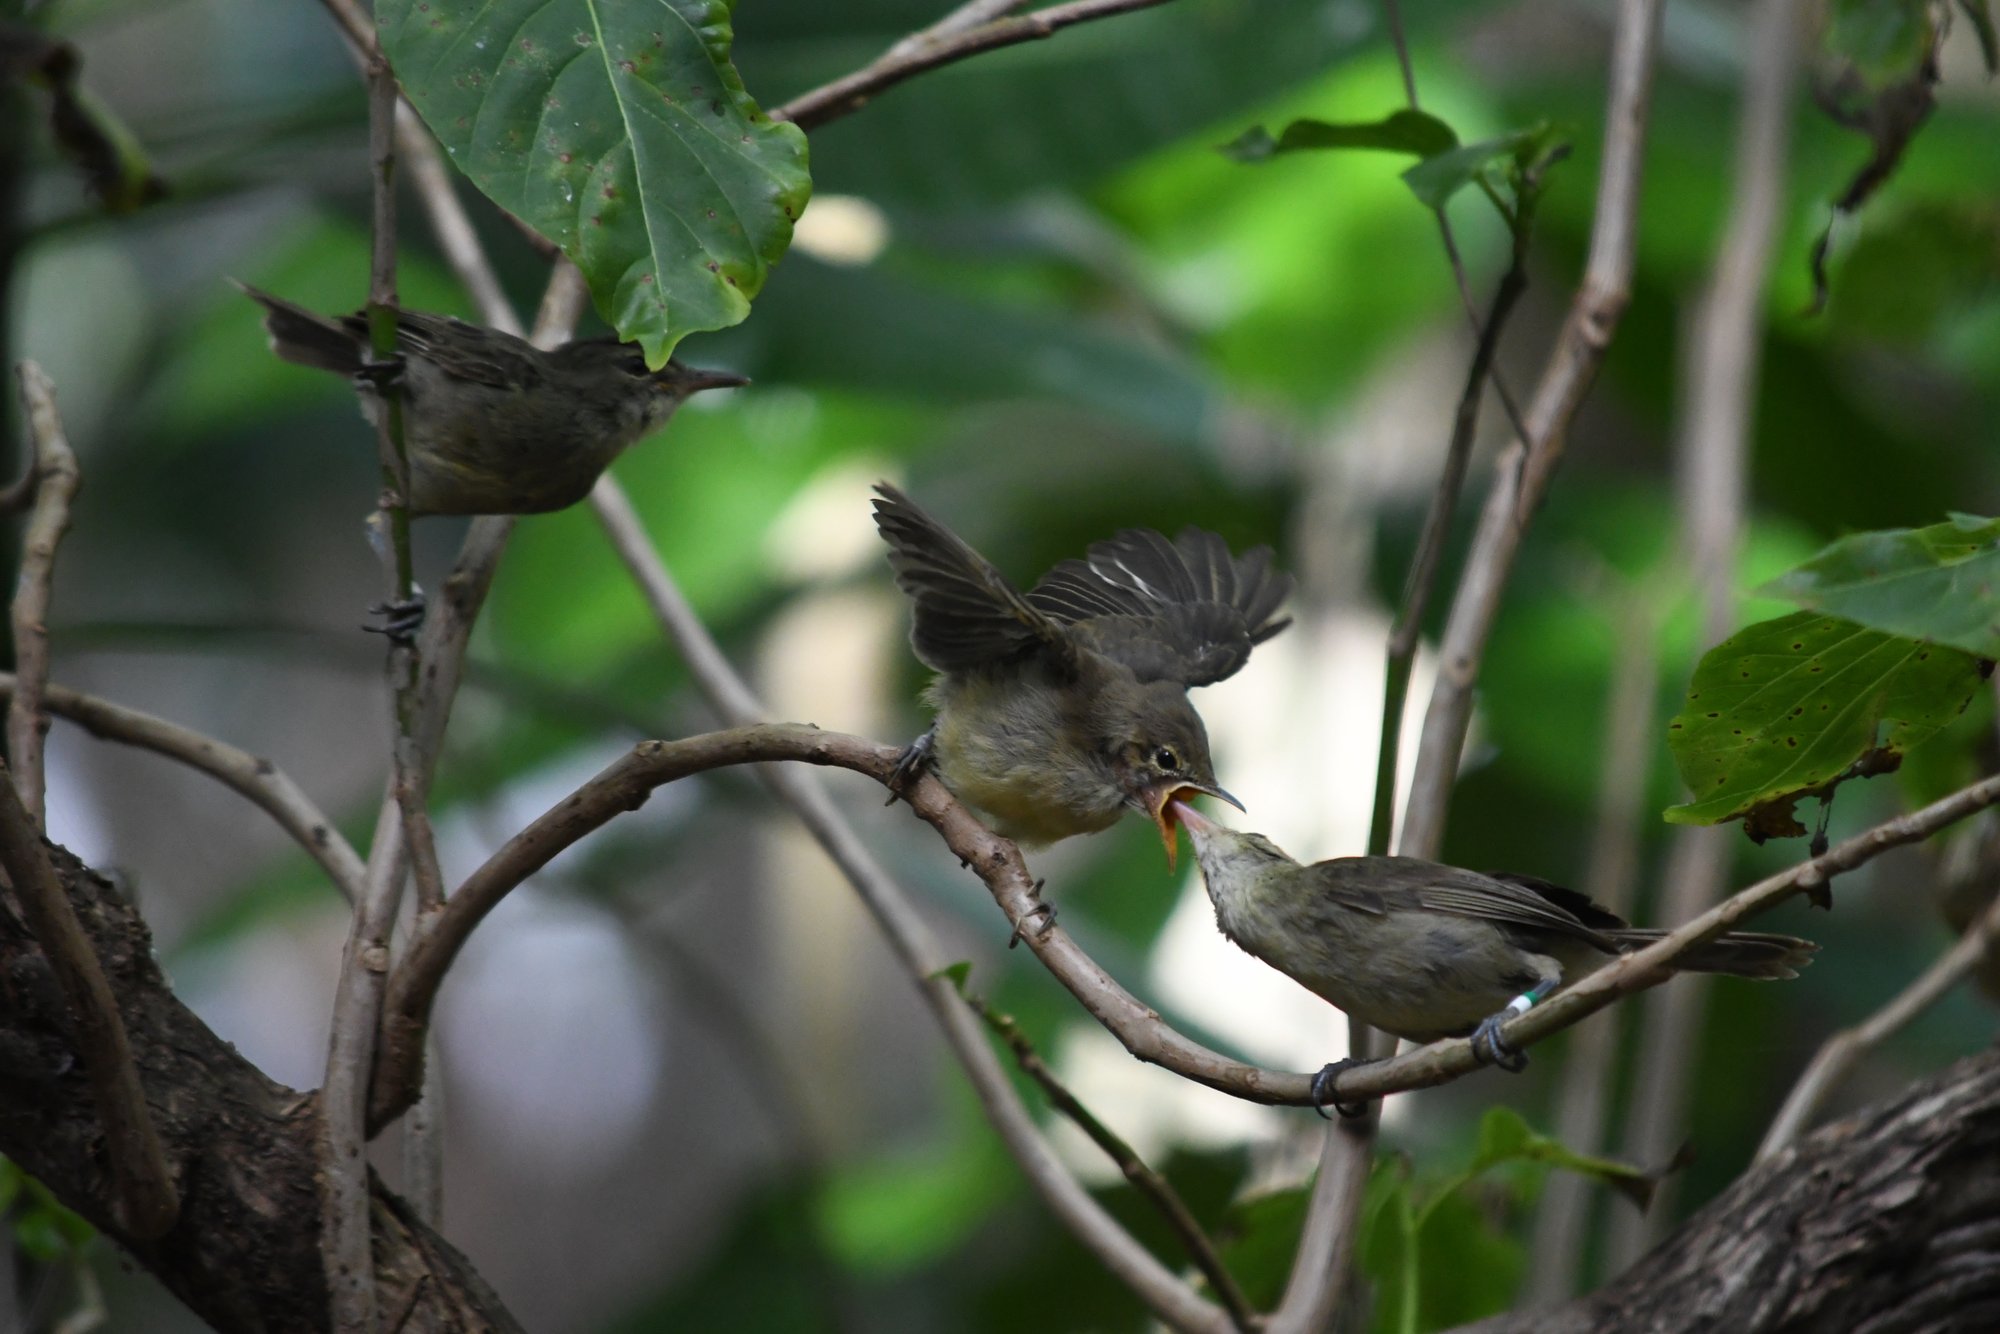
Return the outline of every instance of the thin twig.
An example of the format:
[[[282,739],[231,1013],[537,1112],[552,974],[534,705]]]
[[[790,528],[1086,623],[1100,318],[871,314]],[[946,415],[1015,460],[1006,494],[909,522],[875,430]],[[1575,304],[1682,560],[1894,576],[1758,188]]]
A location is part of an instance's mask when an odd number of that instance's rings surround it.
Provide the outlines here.
[[[1230,1318],[1160,1263],[1087,1192],[1056,1158],[952,984],[938,973],[947,963],[909,899],[813,778],[789,768],[764,766],[758,774],[794,812],[854,888],[925,998],[1002,1142],[1051,1212],[1162,1320],[1179,1329],[1227,1330]],[[713,710],[726,721],[751,722],[763,716],[761,704],[726,659],[664,566],[622,490],[608,476],[598,481],[591,502],[606,532]],[[949,801],[940,783],[927,782],[919,789]]]
[[[1012,1016],[996,1012],[985,1000],[967,993],[964,1000],[1011,1050],[1019,1068],[1040,1086],[1054,1107],[1073,1122],[1116,1165],[1129,1184],[1159,1212],[1232,1317],[1236,1329],[1246,1334],[1259,1326],[1259,1318],[1192,1211],[1167,1180],[1143,1161],[1129,1143],[1107,1126],[1058,1079]]]
[[[1641,761],[1651,752],[1659,674],[1658,636],[1664,600],[1649,586],[1632,587],[1621,582],[1607,589],[1615,644],[1611,681],[1605,707],[1593,838],[1582,890],[1613,914],[1628,915],[1635,896],[1648,765]],[[1600,1194],[1588,1176],[1555,1172],[1547,1182],[1537,1203],[1525,1303],[1530,1308],[1554,1305],[1574,1295],[1586,1247],[1586,1223]],[[1576,1153],[1598,1154],[1603,1144],[1617,1052],[1618,1022],[1609,1017],[1579,1026],[1570,1042],[1557,1093],[1556,1139]]]
[[[1399,609],[1388,638],[1382,725],[1378,748],[1374,813],[1368,847],[1371,855],[1382,855],[1390,850],[1400,735],[1408,686],[1425,616],[1436,581],[1450,525],[1458,502],[1476,432],[1482,390],[1495,357],[1502,328],[1526,286],[1525,247],[1516,246],[1512,263],[1500,283],[1489,312],[1481,324],[1476,349],[1465,380],[1444,462],[1406,580]]]
[[[55,403],[54,386],[36,362],[23,360],[16,368],[34,452],[32,470],[38,479],[33,507],[25,529],[17,586],[11,610],[17,680],[7,714],[7,748],[20,800],[37,829],[45,824],[44,737],[49,720],[41,702],[51,665],[46,621],[57,549],[69,525],[71,505],[80,484],[80,472]]]
[[[1540,503],[1563,452],[1572,421],[1590,387],[1629,298],[1636,239],[1639,185],[1662,0],[1620,0],[1613,40],[1603,159],[1585,276],[1528,410],[1523,437],[1501,453],[1440,647],[1439,675],[1426,716],[1399,848],[1402,854],[1435,857],[1439,850],[1484,649],[1531,515]]]
[[[1469,327],[1477,338],[1484,336],[1482,321],[1445,206],[1440,205],[1433,210],[1440,238]],[[1398,0],[1383,0],[1386,19],[1405,90],[1407,105],[1413,111],[1421,110],[1417,82]],[[1518,438],[1526,438],[1520,409],[1497,367],[1491,367],[1489,373],[1494,389]],[[1524,236],[1518,233],[1524,229],[1517,229],[1515,249],[1517,265]]]
[[[486,325],[520,337],[523,330],[452,183],[451,174],[438,145],[408,101],[399,99],[396,110],[396,148],[415,194],[423,201],[437,245]]]
[[[323,868],[337,889],[352,902],[358,900],[364,867],[355,849],[294,782],[271,761],[174,723],[54,684],[47,687],[43,703],[52,713],[78,724],[95,737],[153,751],[210,775],[267,812],[288,835]],[[0,673],[0,695],[11,696],[18,686],[14,674]]]
[[[1688,329],[1679,466],[1681,549],[1701,601],[1704,642],[1719,642],[1734,626],[1737,558],[1743,532],[1749,440],[1760,361],[1764,300],[1785,193],[1792,96],[1799,69],[1804,0],[1762,0],[1749,11],[1750,34],[1728,214],[1712,273]],[[1642,1006],[1636,1047],[1641,1056],[1623,1143],[1626,1155],[1636,1162],[1662,1162],[1684,1138],[1698,1037],[1711,984],[1704,980],[1660,992]],[[1726,890],[1732,833],[1719,828],[1691,828],[1676,832],[1657,914],[1667,921],[1686,920]],[[1670,1217],[1677,1183],[1669,1179],[1648,1211],[1621,1211],[1611,1225],[1608,1272],[1616,1272],[1649,1249]]]
[[[391,798],[376,826],[361,900],[355,907],[335,995],[320,1109],[321,1161],[324,1178],[321,1248],[329,1291],[331,1323],[338,1334],[375,1334],[377,1314],[366,1146],[368,1077],[373,1065],[389,949],[406,870],[415,861],[420,882],[428,880],[427,908],[443,895],[424,802],[427,771],[417,744],[419,685],[415,644],[392,637],[385,667],[395,704]],[[381,50],[368,48],[367,75],[373,196],[371,273],[367,315],[372,365],[390,366],[398,356],[394,171],[395,82]],[[409,474],[402,395],[385,375],[375,386],[382,403],[378,429],[392,603],[407,605],[415,591],[410,549]]]
[[[5,765],[0,765],[0,867],[4,869],[26,925],[37,939],[55,975],[73,1025],[76,1045],[99,1114],[120,1225],[140,1239],[151,1240],[165,1235],[177,1221],[180,1205],[173,1178],[154,1128],[115,996],[46,852],[39,829],[20,798]]]
[[[1026,7],[1031,0],[966,0],[960,5],[927,27],[911,33],[894,44],[887,54],[899,57],[910,55],[937,41],[980,26]]]
[[[1862,1056],[1894,1035],[1940,999],[1993,953],[1995,941],[2000,939],[2000,896],[1996,896],[1985,912],[1926,971],[1861,1025],[1834,1034],[1825,1041],[1802,1077],[1796,1082],[1757,1151],[1756,1162],[1764,1161],[1784,1151],[1806,1130],[1817,1110]]]
[[[864,68],[792,99],[769,112],[774,120],[789,121],[809,130],[861,109],[879,93],[919,74],[994,49],[1049,37],[1069,26],[1155,7],[1169,0],[1072,0],[1027,14],[1001,18],[907,49],[902,41]]]

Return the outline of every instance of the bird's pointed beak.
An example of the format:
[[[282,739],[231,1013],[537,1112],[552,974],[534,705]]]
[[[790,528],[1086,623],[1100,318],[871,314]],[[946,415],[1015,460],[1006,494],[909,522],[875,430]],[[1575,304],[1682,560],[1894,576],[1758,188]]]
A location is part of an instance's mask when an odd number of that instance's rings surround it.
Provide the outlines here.
[[[1215,785],[1177,780],[1144,789],[1142,810],[1153,820],[1161,832],[1170,869],[1176,867],[1178,844],[1175,822],[1177,818],[1189,824],[1191,833],[1205,832],[1216,826],[1194,811],[1190,803],[1196,795],[1212,796],[1244,811],[1242,803],[1227,791]]]
[[[676,362],[670,363],[669,372],[658,377],[660,386],[684,394],[691,394],[707,389],[741,387],[751,383],[749,377],[733,372],[684,366]]]

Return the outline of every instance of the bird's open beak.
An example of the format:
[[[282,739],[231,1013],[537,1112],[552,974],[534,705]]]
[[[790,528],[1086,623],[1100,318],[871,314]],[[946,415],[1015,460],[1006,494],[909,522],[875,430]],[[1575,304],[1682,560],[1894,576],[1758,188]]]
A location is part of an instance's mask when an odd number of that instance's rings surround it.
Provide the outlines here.
[[[706,389],[740,387],[752,383],[748,377],[732,372],[681,366],[675,362],[676,375],[660,377],[660,387],[674,389],[687,395]]]
[[[1155,785],[1144,790],[1144,804],[1141,809],[1153,820],[1161,832],[1170,869],[1176,866],[1178,845],[1175,822],[1177,817],[1186,818],[1182,813],[1192,813],[1191,801],[1197,795],[1208,795],[1224,801],[1241,811],[1245,809],[1238,799],[1218,786],[1180,781]],[[1195,820],[1204,825],[1210,823],[1196,813]]]

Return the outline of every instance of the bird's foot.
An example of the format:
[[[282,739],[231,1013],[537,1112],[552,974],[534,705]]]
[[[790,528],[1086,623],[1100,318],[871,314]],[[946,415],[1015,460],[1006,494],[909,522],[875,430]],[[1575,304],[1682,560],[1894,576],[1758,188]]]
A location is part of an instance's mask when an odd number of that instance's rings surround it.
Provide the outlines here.
[[[396,599],[372,604],[368,609],[370,615],[380,617],[380,622],[364,623],[361,628],[367,632],[382,634],[395,646],[407,648],[414,645],[416,635],[423,623],[427,606],[422,590],[413,587],[411,596],[406,599]]]
[[[931,763],[935,742],[936,730],[934,726],[903,749],[885,782],[890,794],[884,805],[893,805],[898,799],[906,796],[907,788],[916,781]]]
[[[1528,1062],[1526,1054],[1506,1039],[1501,1031],[1503,1025],[1511,1019],[1526,1012],[1561,986],[1561,976],[1549,975],[1539,978],[1535,986],[1518,996],[1503,1009],[1481,1021],[1470,1036],[1471,1048],[1476,1058],[1483,1063],[1494,1065],[1512,1074],[1524,1070]]]
[[[1038,941],[1044,938],[1056,923],[1057,911],[1054,905],[1045,901],[1038,901],[1017,923],[1010,934],[1008,949],[1014,949],[1031,929]],[[1046,879],[1037,879],[1032,887],[1035,894],[1039,896],[1046,883]]]
[[[356,388],[384,397],[403,392],[407,386],[405,358],[398,354],[384,360],[366,360],[353,374],[352,378]]]
[[[1501,1033],[1501,1026],[1515,1015],[1513,1010],[1504,1010],[1483,1020],[1475,1029],[1470,1038],[1473,1053],[1481,1063],[1494,1065],[1513,1074],[1524,1070],[1528,1062],[1527,1055],[1507,1041]]]
[[[1342,1119],[1358,1119],[1367,1113],[1366,1103],[1342,1103],[1335,1096],[1335,1083],[1339,1075],[1346,1070],[1371,1063],[1368,1059],[1350,1056],[1325,1066],[1312,1077],[1310,1088],[1314,1112],[1326,1120],[1324,1108],[1330,1105]]]

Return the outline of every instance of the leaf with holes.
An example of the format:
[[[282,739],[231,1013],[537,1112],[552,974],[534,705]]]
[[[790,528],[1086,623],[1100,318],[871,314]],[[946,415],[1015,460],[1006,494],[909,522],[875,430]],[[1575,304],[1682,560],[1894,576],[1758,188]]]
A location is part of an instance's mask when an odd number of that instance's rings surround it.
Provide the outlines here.
[[[404,90],[461,170],[487,195],[558,245],[582,270],[601,314],[659,366],[686,333],[735,325],[785,249],[810,192],[805,139],[795,125],[773,123],[748,95],[729,60],[731,0],[379,0],[377,26]]]
[[[1684,711],[1669,724],[1669,747],[1695,800],[1664,812],[1672,824],[1716,824],[1748,815],[1761,807],[1827,791],[1844,778],[1875,771],[1936,733],[1964,709],[1991,665],[1957,649],[1893,636],[1827,616],[1803,612],[1749,626],[1705,655],[1695,670]]]
[[[1918,529],[1897,529],[1856,534],[1833,543],[1805,563],[1763,586],[1758,592],[1890,633],[1947,644],[1990,658],[2000,658],[2000,521],[1956,513],[1947,522]]]

